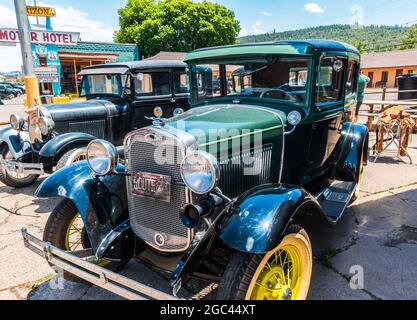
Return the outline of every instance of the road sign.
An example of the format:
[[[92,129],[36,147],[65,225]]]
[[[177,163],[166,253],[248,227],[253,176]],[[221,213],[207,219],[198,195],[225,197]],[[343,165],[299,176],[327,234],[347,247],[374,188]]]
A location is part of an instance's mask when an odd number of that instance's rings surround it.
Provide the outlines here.
[[[74,32],[45,31],[39,30],[31,30],[30,33],[30,39],[31,43],[38,44],[44,44],[67,45],[77,45],[80,37],[80,33]],[[19,43],[19,34],[17,29],[0,28],[0,43]]]
[[[54,17],[56,16],[56,12],[54,8],[48,7],[30,6],[26,6],[28,16],[48,17]]]

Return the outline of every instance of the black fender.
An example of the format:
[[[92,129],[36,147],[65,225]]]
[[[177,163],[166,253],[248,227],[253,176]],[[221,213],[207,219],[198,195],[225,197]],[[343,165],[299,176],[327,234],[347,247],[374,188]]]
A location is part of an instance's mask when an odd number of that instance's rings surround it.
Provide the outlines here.
[[[0,146],[7,144],[8,147],[15,160],[29,154],[33,153],[32,144],[31,144],[28,132],[23,131],[19,132],[10,127],[6,127],[1,129],[0,130]]]
[[[229,211],[219,223],[217,231],[220,238],[225,244],[233,249],[244,252],[256,254],[262,254],[270,251],[276,248],[282,240],[285,232],[295,215],[302,212],[314,213],[323,213],[320,206],[315,197],[305,190],[297,186],[281,184],[269,184],[256,187],[248,191],[238,198],[229,209]]]
[[[39,187],[34,194],[40,198],[62,197],[71,200],[77,208],[84,223],[85,229],[88,236],[94,252],[100,255],[104,255],[107,250],[98,250],[99,246],[104,243],[124,240],[117,237],[117,233],[129,233],[130,225],[126,225],[126,220],[128,220],[127,195],[125,180],[125,176],[119,175],[110,175],[99,178],[95,177],[88,165],[87,161],[81,161],[62,169],[47,178]],[[115,171],[124,171],[124,165],[118,164]],[[113,252],[112,255],[113,259],[117,253]],[[129,240],[134,241],[133,236]],[[116,229],[116,233],[112,232]]]
[[[368,128],[364,125],[350,122],[346,122],[343,126],[340,138],[332,154],[329,159],[333,162],[333,166],[335,169],[334,173],[337,180],[358,182],[361,174],[361,164],[366,165],[368,160],[369,133]]]
[[[87,146],[89,143],[97,138],[89,134],[73,132],[74,133],[69,133],[61,134],[56,136],[45,144],[40,151],[39,155],[42,162],[54,161],[54,166],[58,160],[63,153],[73,148],[83,146]]]

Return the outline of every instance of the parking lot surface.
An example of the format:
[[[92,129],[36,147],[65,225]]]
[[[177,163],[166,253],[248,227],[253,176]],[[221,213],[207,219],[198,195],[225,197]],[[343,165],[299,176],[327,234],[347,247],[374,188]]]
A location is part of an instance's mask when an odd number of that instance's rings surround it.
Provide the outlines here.
[[[314,256],[313,274],[309,297],[313,300],[400,299],[417,299],[417,224],[417,166],[403,163],[391,157],[381,157],[377,163],[370,162],[365,171],[359,200],[349,207],[345,215],[337,226],[332,226],[316,218],[307,218],[302,221],[312,240]],[[44,260],[24,247],[20,231],[24,226],[31,233],[40,237],[49,214],[58,200],[36,199],[33,195],[36,188],[46,178],[41,178],[34,187],[16,190],[0,184],[0,299],[96,299],[103,300],[121,298],[92,285],[73,283],[68,281],[62,282]],[[121,273],[158,289],[169,292],[168,282],[133,259]],[[413,159],[417,163],[417,136],[414,136],[410,150]]]

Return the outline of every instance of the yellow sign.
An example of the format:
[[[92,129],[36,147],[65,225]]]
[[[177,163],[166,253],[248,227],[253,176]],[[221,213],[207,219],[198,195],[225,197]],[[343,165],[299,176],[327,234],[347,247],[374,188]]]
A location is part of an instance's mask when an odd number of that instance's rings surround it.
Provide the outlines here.
[[[27,6],[27,14],[30,16],[52,17],[54,17],[56,16],[56,12],[54,8],[48,7],[29,6]]]

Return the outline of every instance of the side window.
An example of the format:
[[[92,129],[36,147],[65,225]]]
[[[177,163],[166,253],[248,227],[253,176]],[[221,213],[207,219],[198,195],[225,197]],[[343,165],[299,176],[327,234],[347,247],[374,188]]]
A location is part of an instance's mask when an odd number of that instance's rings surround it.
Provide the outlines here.
[[[173,73],[174,83],[174,94],[188,94],[189,92],[189,81],[187,73],[184,71],[176,71]]]
[[[357,81],[356,83],[357,76],[356,78],[357,72],[357,62],[355,61],[350,61],[348,65],[347,77],[346,88],[346,96],[353,95],[356,91],[356,87]]]
[[[321,59],[321,61],[318,79],[316,87],[317,95],[316,100],[317,104],[334,102],[341,100],[341,93],[343,81],[343,73],[345,66],[345,61],[341,59],[334,57],[326,57]]]
[[[169,73],[167,72],[145,72],[136,74],[135,79],[135,93],[136,97],[140,98],[147,97],[162,96],[171,95]]]
[[[307,82],[308,70],[307,68],[290,68],[289,73],[289,86],[292,87],[305,87]]]

